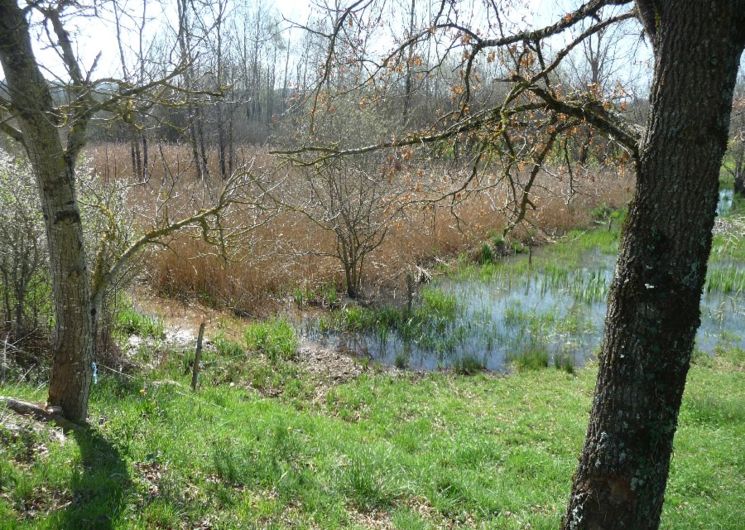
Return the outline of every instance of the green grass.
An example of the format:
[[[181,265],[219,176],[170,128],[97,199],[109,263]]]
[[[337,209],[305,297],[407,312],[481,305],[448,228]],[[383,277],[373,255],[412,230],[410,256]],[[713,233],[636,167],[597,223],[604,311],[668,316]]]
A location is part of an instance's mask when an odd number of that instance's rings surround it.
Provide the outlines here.
[[[275,318],[264,321],[250,324],[246,327],[244,335],[246,345],[249,350],[255,351],[263,353],[273,361],[280,359],[288,360],[294,356],[298,347],[299,342],[294,329],[290,323],[281,318]]]
[[[165,331],[163,322],[159,318],[139,312],[130,304],[128,304],[116,313],[114,321],[114,328],[116,333],[121,336],[125,336],[136,335],[145,338],[149,337],[157,339],[161,339],[165,337]]]
[[[745,238],[742,236],[745,229],[745,200],[740,199],[735,201],[735,206],[732,213],[722,219],[723,229],[714,235],[711,262],[717,264],[724,262],[725,265],[734,261],[745,261]]]
[[[546,287],[553,288],[569,289],[587,302],[591,302],[603,299],[607,292],[607,282],[599,273],[618,252],[618,238],[622,216],[617,214],[618,220],[609,231],[604,228],[592,230],[574,230],[569,232],[555,245],[551,245],[538,249],[534,254],[531,262],[524,257],[497,259],[476,264],[461,260],[455,266],[454,270],[448,271],[455,278],[461,280],[476,280],[506,284],[520,283],[536,275],[542,275],[547,281]],[[599,269],[595,274],[586,274],[582,268]]]
[[[313,305],[317,305],[325,307],[336,307],[339,303],[340,297],[335,284],[325,284],[316,289],[313,289],[307,286],[300,286],[293,289],[291,294],[293,299],[298,306]]]
[[[332,387],[320,401],[284,394],[274,399],[245,389],[258,365],[241,365],[233,385],[211,384],[195,395],[187,390],[188,378],[176,370],[156,375],[172,382],[156,385],[151,376],[123,380],[106,377],[92,390],[91,430],[60,444],[48,429],[16,431],[0,426],[0,528],[172,528],[210,523],[214,528],[363,528],[366,517],[397,528],[557,528],[569,493],[570,481],[584,436],[595,368],[581,369],[573,377],[561,370],[522,371],[510,376],[435,374],[407,377],[368,373],[345,385]],[[714,358],[700,358],[691,370],[681,414],[663,520],[663,529],[741,528],[745,464],[745,352],[727,349]],[[0,393],[41,400],[44,392],[29,386],[4,386]],[[16,417],[0,410],[3,424]],[[298,369],[299,379],[312,383],[310,376]]]
[[[244,347],[240,344],[227,338],[224,333],[220,332],[212,339],[212,343],[214,346],[218,356],[222,358],[233,358],[241,356],[245,353]]]
[[[730,265],[723,267],[711,267],[707,275],[706,288],[707,292],[715,291],[726,294],[739,293],[745,292],[745,268]]]

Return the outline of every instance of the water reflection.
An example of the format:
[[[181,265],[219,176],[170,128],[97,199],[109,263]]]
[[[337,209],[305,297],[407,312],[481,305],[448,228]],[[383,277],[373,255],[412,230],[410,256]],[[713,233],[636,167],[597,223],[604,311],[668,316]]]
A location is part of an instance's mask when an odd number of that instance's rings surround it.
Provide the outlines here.
[[[733,206],[734,198],[734,194],[733,189],[729,188],[719,190],[719,201],[717,207],[717,215],[721,216],[726,214],[730,212]]]
[[[551,365],[559,359],[568,360],[575,366],[580,366],[599,350],[605,314],[607,290],[611,280],[615,257],[590,253],[583,262],[589,265],[567,274],[532,272],[518,276],[507,274],[489,279],[444,279],[437,282],[435,287],[455,297],[459,308],[458,316],[445,324],[443,330],[435,336],[424,336],[404,339],[396,331],[385,328],[366,333],[321,333],[315,321],[305,322],[303,333],[307,339],[373,359],[388,365],[404,365],[415,370],[433,370],[454,367],[465,358],[475,361],[490,370],[505,370],[513,359],[526,355],[543,355]],[[705,291],[702,301],[702,323],[697,335],[697,347],[710,354],[722,341],[745,349],[745,334],[742,325],[745,314],[745,296],[740,292]],[[715,271],[718,267],[732,269],[733,264],[715,265],[710,268]]]

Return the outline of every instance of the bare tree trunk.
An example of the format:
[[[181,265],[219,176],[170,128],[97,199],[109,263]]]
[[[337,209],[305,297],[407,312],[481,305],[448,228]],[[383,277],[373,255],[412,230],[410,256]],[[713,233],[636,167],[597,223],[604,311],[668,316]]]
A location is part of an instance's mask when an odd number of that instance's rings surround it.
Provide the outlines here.
[[[11,290],[7,287],[2,290],[3,292],[4,322],[10,322],[12,319],[12,308],[10,296]],[[10,286],[11,284],[8,271],[9,266],[4,255],[3,255],[3,259],[0,263],[0,273],[3,285],[6,286]]]
[[[347,293],[348,297],[355,300],[358,296],[358,282],[354,265],[349,263],[344,263],[345,280]]]
[[[224,119],[223,98],[221,97],[216,103],[216,125],[218,137],[218,159],[221,178],[224,180],[228,177],[228,163],[226,159],[227,153],[226,139]],[[222,42],[223,19],[225,2],[218,1],[218,15],[214,25],[214,31],[216,34],[216,44],[215,48],[216,62],[216,82],[218,91],[222,91],[224,83],[223,47]]]
[[[31,46],[28,23],[22,11],[14,0],[0,0],[0,59],[6,78],[9,93],[18,121],[22,138],[37,179],[44,217],[50,257],[50,270],[56,319],[56,326],[53,341],[53,358],[48,400],[50,405],[61,407],[65,417],[73,421],[86,421],[93,351],[93,314],[89,292],[89,280],[81,221],[75,190],[75,159],[77,152],[63,149],[57,126],[58,117],[53,111],[53,101],[46,81],[39,70]]]
[[[141,136],[142,148],[142,167],[141,180],[144,182],[148,180],[149,176],[149,171],[148,166],[149,162],[148,143],[147,137],[143,131],[140,136]]]
[[[206,147],[204,128],[204,114],[201,105],[195,105],[195,119],[196,121],[195,125],[198,141],[199,157],[198,164],[201,164],[200,169],[200,175],[202,180],[209,179],[208,160],[208,153]]]
[[[700,322],[699,304],[705,279],[718,195],[719,169],[726,146],[733,89],[745,35],[745,1],[721,0],[710,2],[687,1],[654,3],[660,10],[645,27],[652,28],[656,60],[649,121],[641,147],[636,190],[624,231],[616,274],[609,297],[603,349],[588,430],[563,527],[568,529],[656,529],[659,525],[678,414],[696,332]]]
[[[281,112],[283,113],[287,110],[288,106],[288,92],[289,84],[288,86],[289,74],[289,63],[291,46],[289,37],[288,37],[286,53],[285,62],[283,81],[282,96]]]
[[[231,109],[229,114],[228,123],[228,137],[227,141],[228,157],[228,174],[232,175],[235,163],[235,156],[234,133],[234,124],[235,106],[231,104]]]
[[[206,176],[203,171],[199,151],[199,145],[195,119],[192,105],[189,105],[190,109],[188,120],[189,120],[189,139],[192,152],[192,157],[197,173],[197,177],[199,181],[204,182],[206,181]]]
[[[218,154],[220,174],[222,179],[226,179],[228,174],[228,163],[227,159],[228,153],[228,149],[225,131],[222,102],[218,101],[216,105],[216,118],[217,122],[216,124],[218,136]]]
[[[405,89],[403,109],[402,121],[405,125],[408,122],[410,110],[412,90],[412,63],[414,46],[412,43],[408,50],[406,61]],[[414,30],[415,14],[416,0],[411,0],[410,12],[409,13],[410,17],[408,33],[408,38],[412,37]]]
[[[145,134],[136,130],[133,131],[133,136],[130,142],[132,163],[132,171],[137,180],[145,181],[147,180],[148,150],[147,140]]]
[[[201,109],[191,101],[191,96],[187,94],[188,129],[193,161],[197,171],[197,178],[204,183],[209,177],[207,172],[206,155],[204,149],[204,137],[202,127]],[[177,1],[179,23],[177,36],[182,60],[188,63],[184,71],[184,80],[187,90],[194,90],[192,71],[192,64],[193,58],[191,54],[188,30],[189,26],[188,15],[189,3],[185,0]]]
[[[267,73],[266,109],[265,123],[271,126],[274,112],[274,98],[276,65],[277,55],[277,49],[275,45],[271,66],[271,68]]]

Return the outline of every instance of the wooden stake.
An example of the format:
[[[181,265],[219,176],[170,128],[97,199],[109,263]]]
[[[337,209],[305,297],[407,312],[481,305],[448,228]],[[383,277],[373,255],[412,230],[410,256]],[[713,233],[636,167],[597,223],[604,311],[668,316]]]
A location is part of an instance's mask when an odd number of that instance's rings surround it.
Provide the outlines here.
[[[202,344],[205,327],[205,323],[203,322],[200,324],[197,341],[194,361],[192,374],[191,387],[193,391],[196,391],[197,386],[200,367],[202,348]]]

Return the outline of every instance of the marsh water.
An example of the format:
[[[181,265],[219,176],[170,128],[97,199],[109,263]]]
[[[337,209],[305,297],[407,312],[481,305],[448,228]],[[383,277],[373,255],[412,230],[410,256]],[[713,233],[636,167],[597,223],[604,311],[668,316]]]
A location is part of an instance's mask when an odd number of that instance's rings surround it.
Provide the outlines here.
[[[490,370],[507,370],[511,362],[526,356],[538,356],[550,364],[580,366],[597,354],[602,338],[608,288],[612,279],[616,257],[614,252],[589,248],[584,250],[571,267],[554,265],[551,253],[537,252],[529,267],[527,255],[508,258],[512,263],[486,270],[477,268],[470,273],[436,279],[427,289],[434,289],[455,300],[457,312],[435,329],[417,336],[403,336],[395,330],[382,326],[363,332],[322,332],[316,321],[305,322],[303,333],[306,338],[326,346],[348,351],[388,365],[404,366],[417,370],[432,370],[450,368],[467,359]],[[711,263],[701,306],[702,322],[696,338],[696,349],[711,354],[720,346],[745,348],[745,264],[722,260]],[[724,212],[731,207],[731,196],[724,196],[719,209]]]
[[[464,358],[474,359],[489,370],[505,370],[512,359],[544,351],[551,365],[568,359],[573,366],[580,366],[597,353],[601,340],[606,307],[605,298],[612,275],[614,257],[608,256],[594,256],[591,264],[565,277],[556,278],[541,272],[533,272],[521,277],[500,276],[490,280],[476,279],[444,279],[436,282],[435,287],[455,296],[461,310],[456,318],[445,325],[441,332],[442,340],[405,340],[394,330],[377,330],[360,333],[323,333],[311,325],[305,329],[306,336],[322,344],[366,356],[387,365],[403,363],[411,369],[431,370],[454,367]],[[702,304],[702,323],[697,335],[696,348],[707,353],[713,353],[718,345],[732,345],[745,348],[745,296],[741,293],[725,293],[711,291],[704,293]]]

